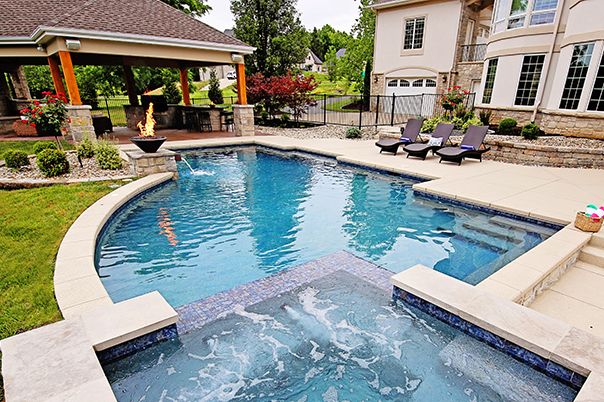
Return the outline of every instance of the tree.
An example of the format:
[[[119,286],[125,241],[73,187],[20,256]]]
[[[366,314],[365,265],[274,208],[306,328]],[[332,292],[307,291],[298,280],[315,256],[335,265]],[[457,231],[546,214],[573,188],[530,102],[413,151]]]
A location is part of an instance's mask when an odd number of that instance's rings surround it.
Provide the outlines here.
[[[212,8],[208,5],[207,5],[205,0],[161,0],[165,3],[194,17],[200,17],[207,13]]]
[[[165,97],[168,104],[179,104],[182,98],[181,93],[177,86],[174,82],[169,82],[164,85],[162,93]]]
[[[329,53],[334,48],[334,52],[342,48],[346,47],[351,39],[351,37],[348,33],[335,30],[335,29],[328,24],[319,29],[314,28],[310,35],[310,48],[321,60],[325,61]]]
[[[231,10],[235,19],[235,37],[257,48],[253,55],[247,56],[246,68],[249,74],[261,72],[264,76],[283,75],[296,65],[302,63],[307,54],[309,46],[309,37],[300,20],[299,13],[296,8],[297,0],[231,0]]]
[[[216,75],[215,69],[211,69],[210,74],[208,97],[212,103],[217,104],[223,104],[224,102],[222,90],[220,88],[220,83]]]
[[[364,72],[363,77],[364,77],[363,84],[363,105],[365,110],[369,110],[370,99],[371,93],[371,79],[372,63],[368,60],[366,63]]]
[[[24,67],[25,74],[32,98],[39,99],[43,97],[43,92],[51,91],[54,92],[54,86],[50,72],[49,66],[45,65],[29,65]]]

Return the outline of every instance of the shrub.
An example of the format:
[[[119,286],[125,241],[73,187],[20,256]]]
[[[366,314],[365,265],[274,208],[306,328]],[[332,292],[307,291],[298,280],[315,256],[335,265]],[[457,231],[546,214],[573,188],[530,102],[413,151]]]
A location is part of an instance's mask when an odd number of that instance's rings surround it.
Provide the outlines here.
[[[487,126],[489,127],[492,114],[492,111],[490,110],[481,110],[479,113],[479,117],[482,124],[482,125]]]
[[[356,127],[351,127],[346,130],[346,138],[351,139],[358,139],[362,137],[362,133],[360,129]]]
[[[66,104],[67,101],[64,94],[53,94],[50,92],[42,92],[45,98],[41,101],[35,100],[27,107],[20,110],[20,113],[27,118],[27,123],[37,128],[38,133],[42,133],[48,135],[60,136],[62,128],[66,126],[68,119]]]
[[[180,91],[175,83],[170,81],[165,84],[162,92],[168,104],[180,104],[182,97]]]
[[[499,130],[498,128],[499,133],[503,134],[507,134],[512,133],[512,132],[517,126],[517,122],[515,119],[509,118],[505,118],[500,121],[499,126]]]
[[[61,175],[69,172],[69,164],[66,157],[65,153],[57,149],[45,149],[40,152],[37,156],[37,164],[39,168],[45,176],[49,177],[53,177]]]
[[[17,169],[30,164],[27,153],[23,151],[17,150],[9,150],[4,153],[4,157],[5,163],[8,168]]]
[[[529,123],[522,128],[521,134],[524,138],[530,140],[534,140],[538,138],[541,133],[540,127],[537,124],[533,123]]]
[[[464,132],[472,125],[478,126],[483,125],[482,121],[478,117],[474,116],[473,117],[466,121],[462,126],[462,128]]]
[[[118,148],[113,144],[109,142],[104,140],[99,140],[95,148],[96,160],[100,168],[106,170],[117,170],[122,168],[123,162],[119,154]]]
[[[94,155],[94,146],[92,142],[89,137],[84,137],[82,141],[76,146],[77,154],[80,158],[92,158]]]
[[[53,142],[46,141],[42,141],[40,142],[36,142],[33,147],[33,152],[37,155],[41,152],[47,149],[58,150],[57,145]]]
[[[222,90],[220,88],[220,83],[217,77],[215,69],[211,69],[210,74],[208,97],[212,103],[217,105],[225,103],[224,102]]]
[[[440,116],[435,116],[433,117],[425,120],[422,126],[422,127],[421,131],[425,133],[432,133],[435,129],[439,123],[444,122],[447,120]]]

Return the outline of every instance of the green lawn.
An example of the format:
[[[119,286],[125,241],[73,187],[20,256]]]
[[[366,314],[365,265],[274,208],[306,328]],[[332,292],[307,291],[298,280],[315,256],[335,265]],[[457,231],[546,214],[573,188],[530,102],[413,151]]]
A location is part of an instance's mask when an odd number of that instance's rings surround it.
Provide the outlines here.
[[[348,98],[346,99],[340,100],[327,104],[327,105],[325,109],[331,111],[338,112],[353,113],[357,113],[358,115],[359,111],[357,107],[356,111],[355,109],[345,109],[345,107],[350,105],[356,102],[360,99],[356,98]]]
[[[0,141],[0,160],[3,159],[3,155],[6,151],[11,150],[21,150],[29,154],[33,154],[33,148],[34,144],[39,141]],[[73,145],[64,140],[60,140],[65,150],[69,150],[74,149]]]
[[[319,84],[319,86],[312,93],[321,95],[325,94],[330,95],[356,95],[361,93],[354,88],[353,84],[349,82],[344,80],[336,81],[330,81],[327,74],[307,72],[305,74],[306,76],[312,75]]]
[[[58,185],[41,188],[9,191],[0,189],[0,312],[0,339],[37,327],[60,320],[62,317],[54,297],[53,282],[54,262],[61,240],[70,226],[85,209],[111,190],[110,185],[116,182],[98,182],[67,185]]]

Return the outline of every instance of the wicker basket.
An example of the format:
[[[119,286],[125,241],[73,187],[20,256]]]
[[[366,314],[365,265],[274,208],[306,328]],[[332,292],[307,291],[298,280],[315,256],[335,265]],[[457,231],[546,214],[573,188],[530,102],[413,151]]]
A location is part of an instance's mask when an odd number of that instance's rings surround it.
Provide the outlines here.
[[[602,228],[603,219],[599,218],[592,218],[587,216],[582,212],[577,212],[575,223],[575,227],[583,231],[588,232],[597,232]]]

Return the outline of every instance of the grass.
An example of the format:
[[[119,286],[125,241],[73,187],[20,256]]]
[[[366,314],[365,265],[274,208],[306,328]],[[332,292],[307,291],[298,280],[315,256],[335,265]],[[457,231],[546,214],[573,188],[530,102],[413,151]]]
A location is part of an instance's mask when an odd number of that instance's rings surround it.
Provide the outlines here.
[[[59,246],[64,235],[70,226],[83,211],[97,200],[112,190],[109,185],[115,182],[97,182],[8,191],[0,189],[0,288],[0,339],[50,323],[57,321],[62,318],[54,296],[53,283],[54,263]]]
[[[319,84],[319,85],[313,92],[313,94],[324,95],[322,94],[335,95],[356,95],[360,94],[353,84],[348,81],[344,80],[334,81],[330,81],[327,74],[320,73],[306,72],[305,75],[312,75]]]
[[[359,102],[359,99],[350,99],[345,99],[333,102],[326,105],[325,109],[331,111],[337,112],[354,113],[359,113],[359,109],[344,108],[352,104]]]
[[[34,154],[33,150],[34,144],[39,141],[0,141],[0,159],[2,159],[5,152],[9,150],[20,150],[25,152],[29,155]],[[69,150],[74,149],[73,145],[64,140],[60,140],[62,145],[65,150]]]

